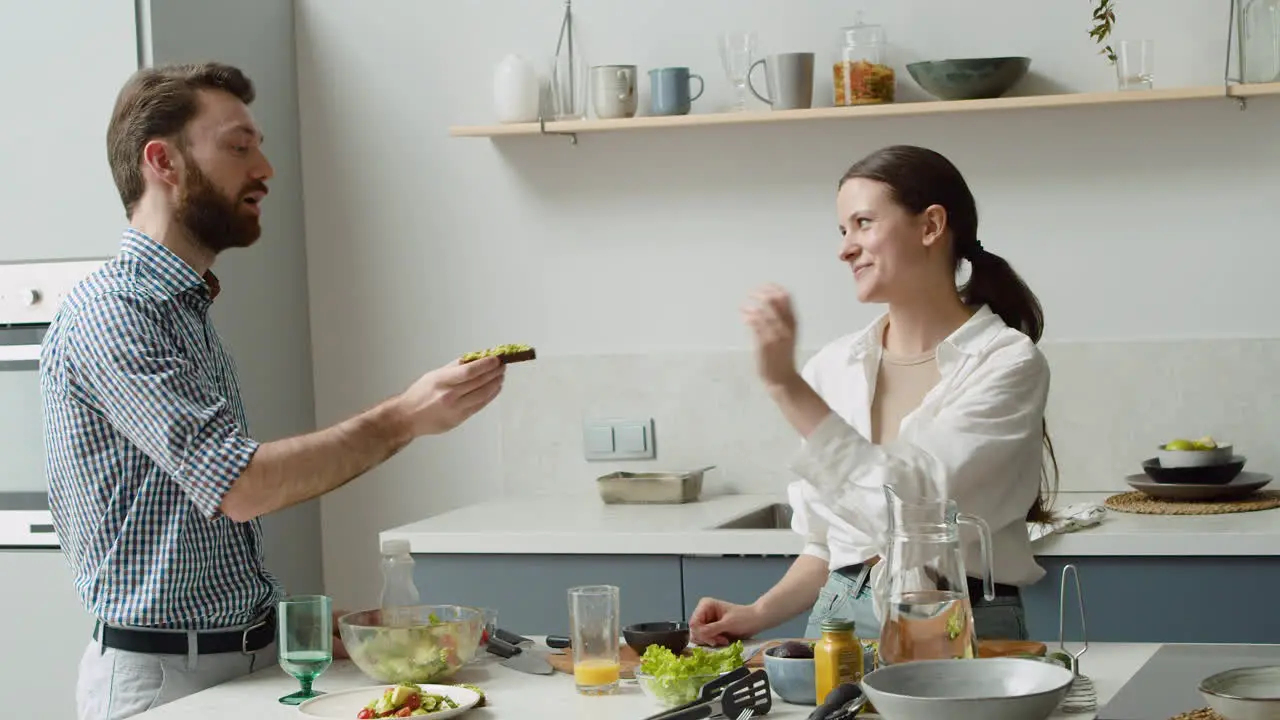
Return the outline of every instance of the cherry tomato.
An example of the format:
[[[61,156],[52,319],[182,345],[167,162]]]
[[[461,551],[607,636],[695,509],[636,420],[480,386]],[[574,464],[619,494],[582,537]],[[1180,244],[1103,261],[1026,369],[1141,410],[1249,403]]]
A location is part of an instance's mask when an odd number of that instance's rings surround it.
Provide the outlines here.
[[[397,717],[409,717],[412,712],[412,708],[404,707],[394,715]]]
[[[420,706],[421,702],[421,696],[417,694],[413,694],[405,701],[405,706],[411,710],[416,709]]]
[[[373,712],[368,708],[362,708],[356,716],[357,720],[368,720],[373,718]]]

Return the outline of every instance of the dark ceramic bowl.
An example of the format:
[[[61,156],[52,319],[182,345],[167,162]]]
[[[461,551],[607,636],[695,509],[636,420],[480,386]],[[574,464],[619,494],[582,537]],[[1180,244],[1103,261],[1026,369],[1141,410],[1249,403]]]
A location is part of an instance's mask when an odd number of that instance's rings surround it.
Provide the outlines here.
[[[1002,57],[998,58],[976,58],[927,61],[911,63],[906,66],[908,72],[920,87],[933,96],[941,100],[961,100],[998,98],[1005,94],[1027,73],[1032,59],[1025,57]]]
[[[1141,463],[1145,472],[1155,482],[1163,484],[1182,484],[1225,485],[1235,479],[1242,471],[1246,463],[1245,457],[1237,455],[1232,458],[1230,462],[1224,464],[1198,467],[1163,467],[1158,458],[1152,458]]]
[[[638,654],[642,656],[647,648],[652,645],[659,645],[665,647],[675,654],[680,655],[689,645],[690,633],[689,626],[684,622],[650,622],[636,624],[628,626],[623,629],[623,635],[628,645]]]

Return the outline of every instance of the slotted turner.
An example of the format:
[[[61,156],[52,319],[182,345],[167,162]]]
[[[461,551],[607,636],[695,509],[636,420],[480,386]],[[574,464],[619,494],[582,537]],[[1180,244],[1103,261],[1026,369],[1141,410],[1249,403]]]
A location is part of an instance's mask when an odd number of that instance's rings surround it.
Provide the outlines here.
[[[768,714],[772,705],[772,693],[766,672],[762,669],[757,669],[746,676],[727,685],[719,698],[697,703],[662,716],[662,720],[700,720],[704,718],[732,718],[749,717]]]

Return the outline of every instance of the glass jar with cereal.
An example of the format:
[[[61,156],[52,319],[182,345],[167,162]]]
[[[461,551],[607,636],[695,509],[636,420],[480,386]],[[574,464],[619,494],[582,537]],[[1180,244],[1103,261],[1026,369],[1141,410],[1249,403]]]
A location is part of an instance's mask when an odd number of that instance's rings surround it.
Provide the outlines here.
[[[895,97],[895,71],[885,63],[886,47],[885,33],[882,26],[864,23],[860,11],[853,25],[843,29],[844,40],[840,61],[833,66],[834,102],[835,106],[847,106],[893,102]]]

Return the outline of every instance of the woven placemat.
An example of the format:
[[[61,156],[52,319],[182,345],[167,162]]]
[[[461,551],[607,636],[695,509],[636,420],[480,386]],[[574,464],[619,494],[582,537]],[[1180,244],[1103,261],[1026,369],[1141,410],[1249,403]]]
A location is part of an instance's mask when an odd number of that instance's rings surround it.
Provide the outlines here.
[[[1169,720],[1225,720],[1225,718],[1211,708],[1205,707],[1174,716]]]
[[[1241,500],[1225,502],[1203,501],[1184,501],[1160,499],[1153,498],[1139,491],[1131,491],[1110,496],[1103,502],[1107,508],[1121,512],[1140,514],[1169,515],[1203,515],[1247,512],[1280,508],[1280,491],[1259,491]]]

